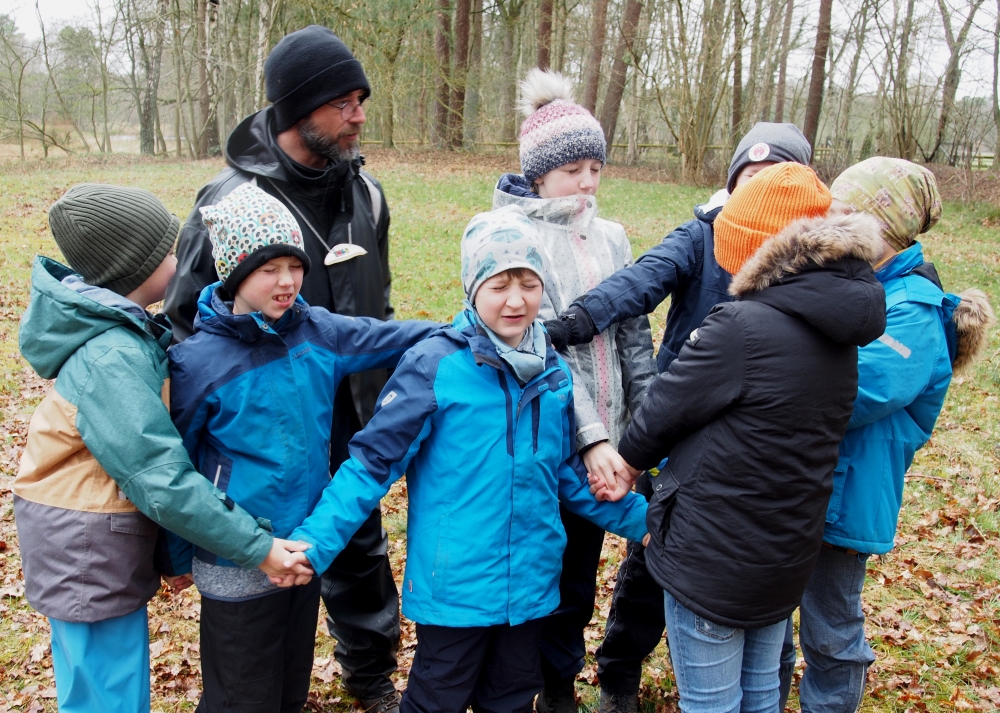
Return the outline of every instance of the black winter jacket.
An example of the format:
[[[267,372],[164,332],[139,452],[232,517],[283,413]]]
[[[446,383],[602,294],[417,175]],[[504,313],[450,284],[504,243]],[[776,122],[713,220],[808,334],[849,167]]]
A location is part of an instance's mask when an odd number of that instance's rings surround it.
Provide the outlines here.
[[[654,382],[618,447],[623,458],[635,468],[652,468],[669,454],[668,465],[655,477],[647,522],[651,538],[645,557],[654,579],[690,610],[711,621],[736,628],[757,628],[785,620],[797,606],[818,556],[839,445],[849,420],[857,390],[857,349],[882,335],[885,325],[885,295],[870,266],[881,252],[878,226],[865,215],[798,222],[767,242],[734,278],[730,289],[738,301],[716,306],[663,375]]]
[[[245,118],[230,134],[226,147],[227,167],[199,192],[196,205],[182,228],[177,245],[178,269],[166,295],[165,310],[172,322],[175,338],[179,341],[191,336],[200,290],[219,279],[215,269],[207,227],[203,224],[199,208],[216,203],[241,184],[256,179],[258,187],[285,204],[299,223],[312,267],[303,282],[301,294],[310,305],[323,307],[339,314],[389,319],[394,316],[389,297],[391,285],[388,257],[389,212],[379,185],[369,176],[379,194],[379,221],[374,218],[371,191],[360,175],[362,160],[335,164],[326,170],[311,170],[294,162],[276,144],[270,107]],[[374,370],[350,376],[351,393],[361,426],[371,419],[377,398],[388,377],[385,370]],[[323,264],[327,249],[312,231],[314,227],[328,246],[349,242],[348,225],[352,242],[364,248],[368,254],[329,266]]]

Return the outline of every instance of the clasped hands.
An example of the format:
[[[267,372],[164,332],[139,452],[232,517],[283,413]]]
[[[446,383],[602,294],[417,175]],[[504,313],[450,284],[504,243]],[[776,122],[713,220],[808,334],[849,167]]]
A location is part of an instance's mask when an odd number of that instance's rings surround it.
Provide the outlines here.
[[[582,457],[587,468],[591,492],[598,501],[619,501],[630,491],[641,471],[632,468],[608,442],[604,441],[596,444],[583,453]]]
[[[315,574],[304,552],[312,546],[305,542],[284,540],[279,538],[274,538],[268,555],[258,568],[266,574],[271,582],[280,587],[288,587],[309,583]],[[195,584],[191,573],[173,576],[163,575],[163,579],[173,593],[177,593]]]

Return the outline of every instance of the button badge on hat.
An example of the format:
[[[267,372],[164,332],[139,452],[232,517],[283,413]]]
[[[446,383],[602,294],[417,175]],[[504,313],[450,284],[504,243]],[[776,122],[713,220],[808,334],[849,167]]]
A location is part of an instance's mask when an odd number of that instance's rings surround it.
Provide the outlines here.
[[[762,142],[754,145],[748,150],[748,157],[751,162],[758,162],[763,161],[770,155],[770,148],[768,144]]]

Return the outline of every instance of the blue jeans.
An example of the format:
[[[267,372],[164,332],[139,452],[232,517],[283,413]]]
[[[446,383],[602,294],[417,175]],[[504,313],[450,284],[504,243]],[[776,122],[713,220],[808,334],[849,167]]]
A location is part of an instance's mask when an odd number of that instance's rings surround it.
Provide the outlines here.
[[[868,555],[846,553],[823,546],[815,569],[807,585],[800,608],[800,644],[807,666],[799,687],[801,710],[805,713],[853,713],[858,709],[863,695],[868,668],[876,657],[865,639],[861,594],[864,582]],[[782,663],[790,659],[793,668],[795,653],[791,635],[792,622],[788,619]],[[787,681],[783,679],[783,693],[786,697],[791,676],[790,666]]]
[[[697,615],[685,607],[668,592],[664,592],[666,622],[670,652],[679,693],[681,710],[685,713],[775,713],[778,709],[779,662],[785,629],[785,621],[758,629],[738,629],[717,624]]]

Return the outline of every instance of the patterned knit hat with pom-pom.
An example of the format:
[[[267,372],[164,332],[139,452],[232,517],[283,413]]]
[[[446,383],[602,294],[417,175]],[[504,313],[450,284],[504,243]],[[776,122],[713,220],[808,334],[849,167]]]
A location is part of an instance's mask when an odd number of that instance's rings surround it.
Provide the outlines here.
[[[520,159],[523,174],[530,183],[559,166],[585,159],[594,159],[604,163],[606,159],[606,145],[604,133],[599,123],[588,110],[574,102],[571,82],[561,74],[535,68],[530,71],[520,87],[519,110],[527,117],[520,129]]]

